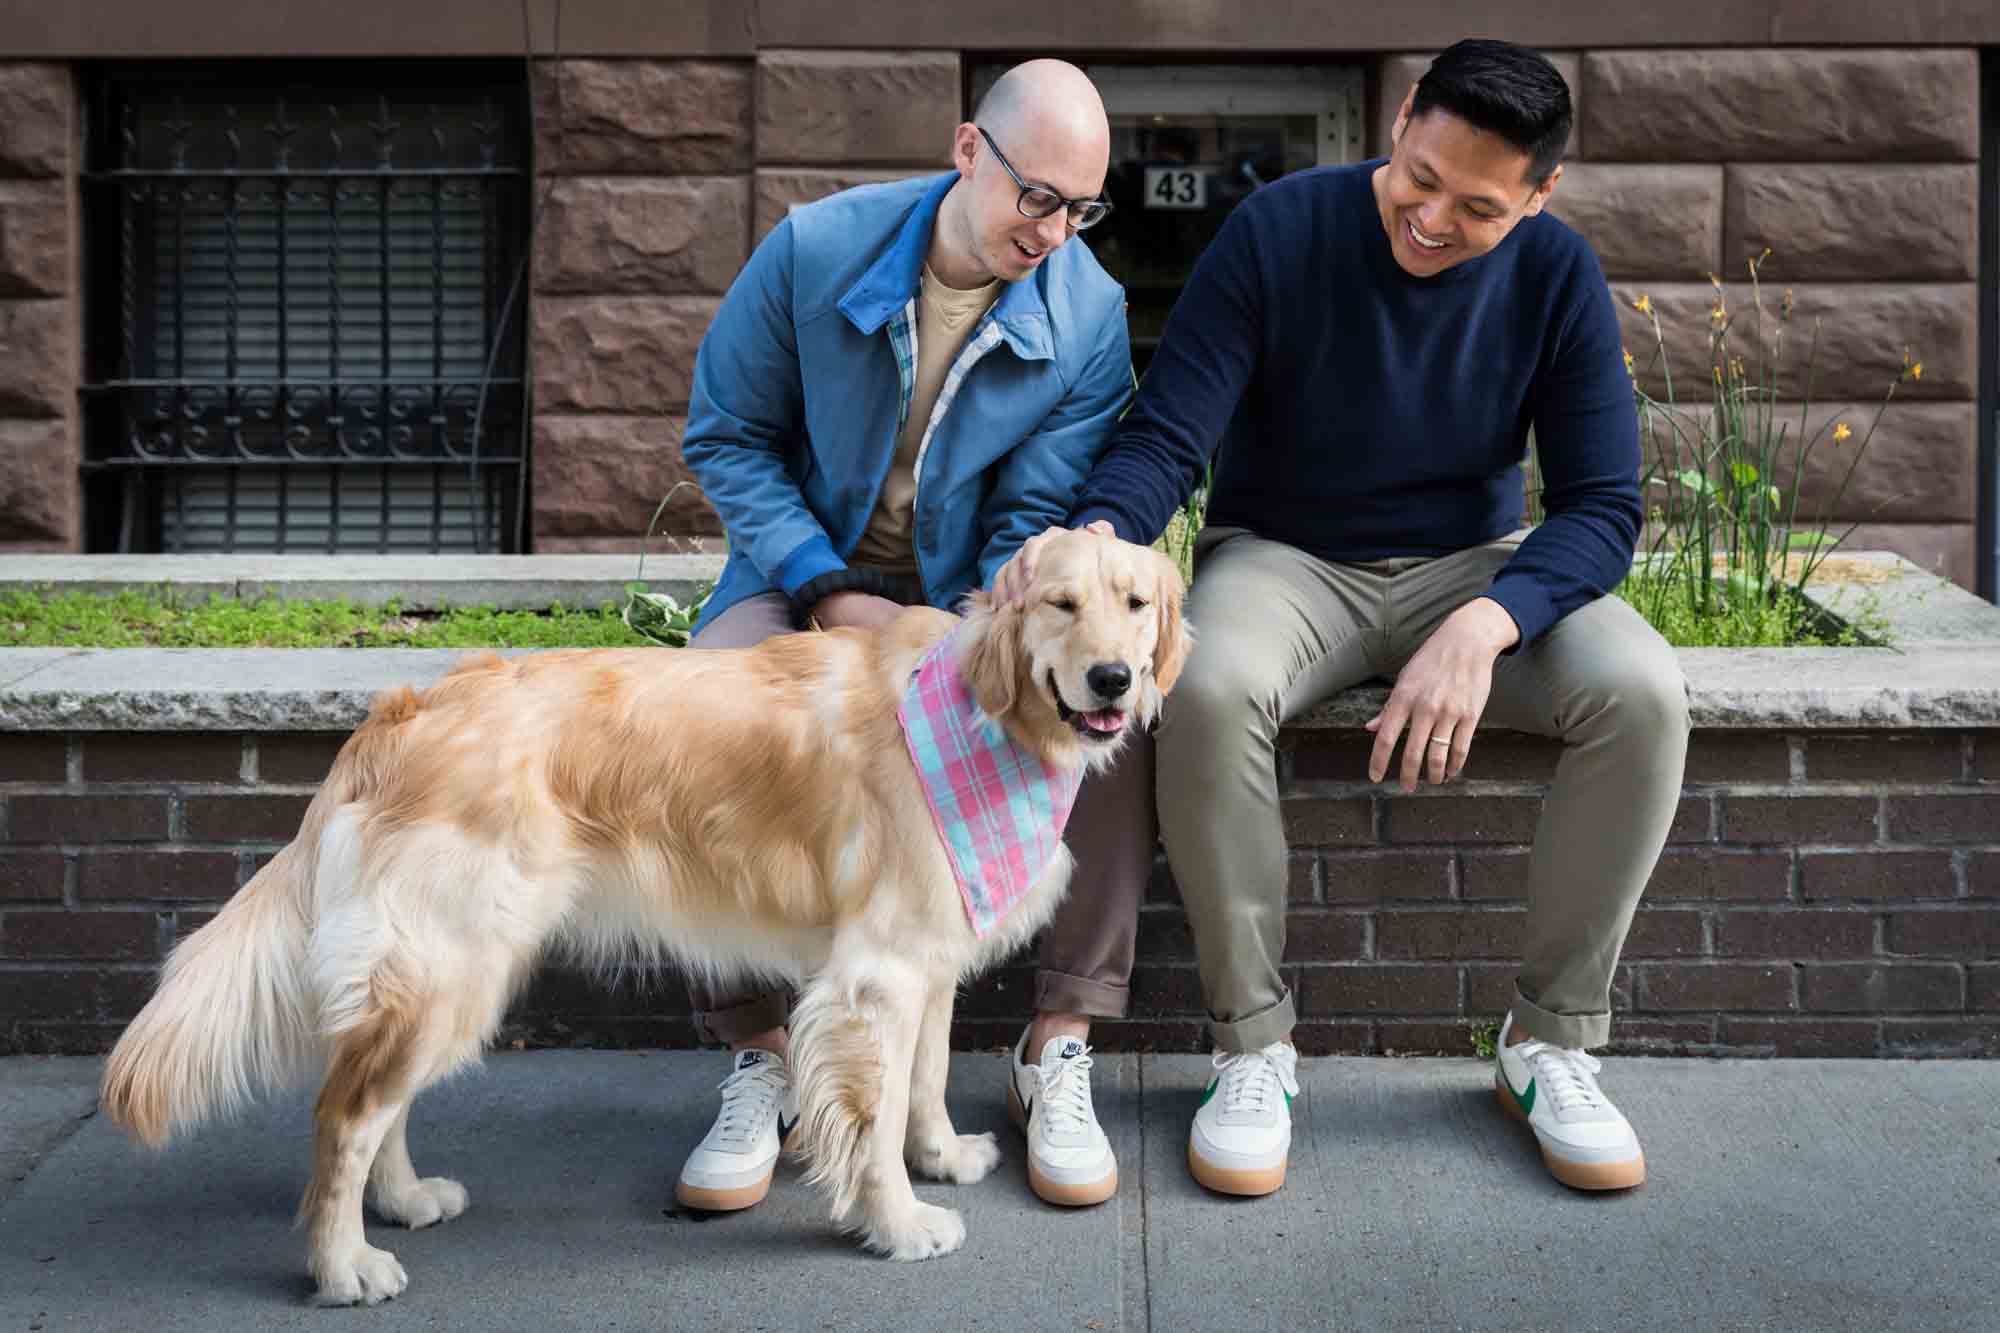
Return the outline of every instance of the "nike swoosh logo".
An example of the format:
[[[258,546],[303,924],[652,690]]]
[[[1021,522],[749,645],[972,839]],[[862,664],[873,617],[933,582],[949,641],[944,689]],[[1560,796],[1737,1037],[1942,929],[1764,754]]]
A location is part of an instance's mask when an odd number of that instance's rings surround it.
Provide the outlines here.
[[[1531,1114],[1536,1096],[1536,1084],[1532,1076],[1528,1082],[1525,1092],[1514,1087],[1503,1065],[1501,1071],[1503,1081],[1520,1106],[1523,1114]]]

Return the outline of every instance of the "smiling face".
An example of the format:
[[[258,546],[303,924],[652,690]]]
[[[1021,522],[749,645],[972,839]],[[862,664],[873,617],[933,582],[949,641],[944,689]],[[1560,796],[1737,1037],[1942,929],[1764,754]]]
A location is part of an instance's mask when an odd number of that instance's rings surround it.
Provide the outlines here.
[[[1528,180],[1532,161],[1527,154],[1500,135],[1481,130],[1448,111],[1433,109],[1413,119],[1408,115],[1412,99],[1406,98],[1396,124],[1392,157],[1373,174],[1378,211],[1396,261],[1411,277],[1430,277],[1494,250],[1523,218],[1540,214],[1563,169],[1559,166],[1539,185]]]
[[[1012,282],[1026,277],[1076,234],[1063,210],[1038,220],[1025,217],[1019,207],[1021,188],[972,121],[960,125],[954,137],[953,158],[962,178],[948,197],[931,259],[932,267],[947,284],[964,289],[996,279]],[[1090,199],[1100,197],[1108,168],[1108,136],[1096,133],[1088,118],[1029,115],[991,132],[1012,168],[1027,185],[1045,187],[1065,199]]]
[[[1022,629],[1034,683],[1066,723],[1086,742],[1101,743],[1118,740],[1145,697],[1164,626],[1160,602],[1173,594],[1161,585],[1161,569],[1152,552],[1096,534],[1078,533],[1050,544],[1039,559]]]
[[[1073,753],[1079,744],[1087,761],[1106,762],[1132,726],[1149,724],[1178,676],[1190,643],[1180,612],[1185,589],[1177,565],[1157,551],[1087,531],[1065,531],[1042,548],[1024,607],[994,606],[986,593],[974,594],[976,614],[991,617],[967,665],[967,676],[985,711],[1023,729],[1031,746],[1047,755],[1053,746]]]

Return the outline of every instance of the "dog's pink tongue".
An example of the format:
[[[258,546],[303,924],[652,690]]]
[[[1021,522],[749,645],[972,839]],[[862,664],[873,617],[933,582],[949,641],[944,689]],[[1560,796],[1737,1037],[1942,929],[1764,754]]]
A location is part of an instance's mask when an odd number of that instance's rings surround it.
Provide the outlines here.
[[[1116,732],[1123,727],[1125,715],[1121,710],[1109,709],[1085,713],[1086,724],[1093,730],[1101,732]]]

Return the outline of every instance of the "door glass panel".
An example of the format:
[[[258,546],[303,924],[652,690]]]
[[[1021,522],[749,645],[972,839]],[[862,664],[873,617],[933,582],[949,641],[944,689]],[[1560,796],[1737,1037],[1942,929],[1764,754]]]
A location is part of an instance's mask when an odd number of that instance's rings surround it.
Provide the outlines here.
[[[1319,123],[1315,115],[1222,115],[1157,113],[1113,115],[1111,161],[1106,190],[1115,210],[1086,235],[1099,261],[1126,286],[1135,361],[1143,371],[1181,287],[1228,212],[1253,190],[1287,174],[1318,164]]]

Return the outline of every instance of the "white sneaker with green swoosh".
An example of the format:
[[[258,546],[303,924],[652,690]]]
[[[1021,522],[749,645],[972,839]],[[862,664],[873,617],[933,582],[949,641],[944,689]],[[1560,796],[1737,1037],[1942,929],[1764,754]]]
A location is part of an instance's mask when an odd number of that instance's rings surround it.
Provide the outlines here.
[[[1615,1190],[1638,1186],[1646,1178],[1644,1157],[1630,1123],[1601,1092],[1594,1076],[1602,1069],[1599,1061],[1580,1049],[1559,1047],[1533,1038],[1508,1045],[1513,1019],[1510,1013],[1499,1035],[1495,1081],[1497,1098],[1507,1111],[1526,1122],[1535,1135],[1547,1167],[1559,1181],[1576,1189]]]
[[[1190,1171],[1199,1183],[1219,1193],[1250,1196],[1272,1194],[1284,1184],[1291,1136],[1291,1102],[1300,1090],[1296,1075],[1298,1052],[1289,1042],[1275,1042],[1255,1052],[1215,1052],[1213,1072],[1191,1126],[1188,1153]]]

